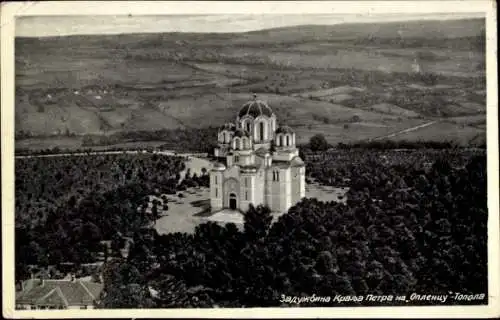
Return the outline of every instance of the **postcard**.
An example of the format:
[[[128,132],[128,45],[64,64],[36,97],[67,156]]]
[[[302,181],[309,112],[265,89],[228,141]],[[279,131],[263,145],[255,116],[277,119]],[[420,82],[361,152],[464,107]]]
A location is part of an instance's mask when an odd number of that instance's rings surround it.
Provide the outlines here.
[[[187,1],[19,2],[2,4],[2,154],[3,317],[10,318],[244,318],[493,317],[500,315],[498,114],[496,8],[494,1]]]

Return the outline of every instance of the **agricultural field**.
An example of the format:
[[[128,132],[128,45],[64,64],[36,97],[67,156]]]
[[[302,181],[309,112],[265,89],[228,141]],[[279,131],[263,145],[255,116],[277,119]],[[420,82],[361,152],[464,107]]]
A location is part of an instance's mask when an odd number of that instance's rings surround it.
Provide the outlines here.
[[[410,23],[404,26],[397,23],[382,23],[373,25],[304,26],[235,34],[136,34],[113,36],[80,36],[16,39],[16,85],[15,126],[17,147],[66,146],[70,137],[79,146],[86,135],[103,136],[133,132],[205,128],[209,126],[216,127],[233,120],[240,107],[256,93],[260,99],[267,101],[276,114],[279,122],[294,127],[299,142],[306,142],[313,133],[323,133],[330,143],[368,140],[417,126],[423,123],[439,120],[439,126],[410,132],[413,140],[452,138],[458,143],[468,143],[469,137],[485,135],[485,126],[481,123],[486,117],[484,19],[472,20]],[[462,126],[459,130],[445,123],[452,122]],[[395,28],[404,31],[404,37],[395,32]],[[395,135],[391,139],[400,139],[401,135]],[[465,116],[476,120],[467,122]],[[229,40],[234,46],[227,46]]]
[[[399,137],[404,140],[409,141],[417,141],[421,140],[428,141],[434,139],[438,136],[445,141],[455,141],[462,145],[467,145],[471,140],[475,138],[478,132],[474,127],[443,122],[437,123],[431,125],[424,128],[419,129],[415,131],[400,134]]]

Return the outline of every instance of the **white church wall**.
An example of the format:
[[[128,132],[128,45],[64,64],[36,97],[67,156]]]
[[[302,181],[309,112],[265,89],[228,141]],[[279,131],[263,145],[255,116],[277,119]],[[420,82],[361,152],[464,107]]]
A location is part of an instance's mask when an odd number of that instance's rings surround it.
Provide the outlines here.
[[[305,169],[302,167],[295,167],[291,169],[292,185],[291,183],[292,191],[292,205],[296,203],[302,199],[305,195]]]
[[[267,128],[266,128],[268,133],[267,138],[268,139],[273,139],[274,135],[273,125],[273,121],[271,118],[271,120],[267,122]]]
[[[271,168],[268,173],[269,193],[270,196],[269,201],[270,199],[269,206],[272,211],[280,211],[281,209],[281,183],[280,185],[281,174],[280,170],[276,168]],[[274,176],[274,172],[279,173],[279,176]],[[276,177],[276,179],[272,178]]]
[[[271,169],[270,167],[265,169],[263,174],[264,176],[264,204],[266,205],[272,210],[273,206],[272,205],[272,188],[273,184],[272,177],[272,167]]]
[[[305,178],[305,167],[301,167],[300,170],[300,188],[299,186],[300,193],[300,197],[297,201],[305,197],[305,183],[306,185]]]
[[[228,168],[233,166],[233,156],[231,155],[227,155],[226,159],[226,163]]]
[[[235,166],[234,166],[227,168],[224,172],[224,179],[226,180],[232,178],[238,180],[240,176],[239,167]]]
[[[253,138],[254,136],[254,141],[258,141],[260,142],[267,141],[269,137],[270,136],[269,131],[268,121],[266,117],[260,116],[254,120],[254,125],[253,132],[254,130]],[[260,130],[261,122],[263,125],[263,135],[264,135],[263,139],[260,139]]]
[[[224,194],[223,185],[223,173],[218,171],[211,171],[210,174],[210,199],[211,211],[215,211],[219,210],[223,208],[223,192]]]
[[[282,161],[290,161],[296,156],[298,156],[298,149],[294,149],[296,150],[288,150],[282,151],[278,150],[273,153],[273,160]]]
[[[239,207],[241,211],[245,212],[248,210],[250,203],[256,205],[255,196],[255,188],[256,180],[254,174],[242,174],[240,181],[240,205]]]
[[[240,205],[240,198],[239,196],[240,192],[240,188],[239,179],[238,179],[231,177],[232,178],[225,179],[223,186],[224,191],[223,196],[224,197],[223,202],[223,206],[229,209],[230,205],[231,194],[235,194],[235,199],[237,200],[236,207],[237,209]]]
[[[255,177],[255,189],[254,202],[255,206],[259,205],[260,204],[265,204],[265,169],[264,171],[263,169],[258,171]]]
[[[279,204],[280,204],[279,209],[280,212],[285,212],[290,208],[291,204],[291,172],[290,168],[286,168],[288,169],[280,169],[279,194],[279,199],[280,197]]]
[[[242,129],[249,132],[252,135],[254,131],[252,122],[253,122],[252,118],[247,117],[245,118],[244,118],[239,122],[241,126]]]
[[[253,145],[253,149],[256,150],[261,149],[259,148],[264,148],[269,149],[270,147],[270,142],[265,142],[263,143],[254,143]]]

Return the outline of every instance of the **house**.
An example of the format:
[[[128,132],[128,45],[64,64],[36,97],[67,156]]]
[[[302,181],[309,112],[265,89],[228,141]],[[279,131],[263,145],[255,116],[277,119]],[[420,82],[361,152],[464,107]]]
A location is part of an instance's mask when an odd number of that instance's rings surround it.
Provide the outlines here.
[[[102,283],[86,282],[78,280],[66,280],[36,279],[32,278],[23,282],[21,291],[16,294],[16,309],[27,310],[62,309],[94,309],[94,303],[98,300],[103,287]]]
[[[255,206],[262,204],[268,206],[273,212],[285,212],[305,196],[305,164],[299,156],[299,151],[296,147],[296,139],[294,131],[289,126],[278,126],[276,116],[266,102],[259,100],[254,95],[254,99],[244,104],[236,117],[235,123],[228,123],[221,127],[218,134],[218,145],[214,151],[215,155],[221,162],[215,164],[210,173],[210,187],[211,209],[213,213],[227,208],[238,211],[246,212],[251,204]]]

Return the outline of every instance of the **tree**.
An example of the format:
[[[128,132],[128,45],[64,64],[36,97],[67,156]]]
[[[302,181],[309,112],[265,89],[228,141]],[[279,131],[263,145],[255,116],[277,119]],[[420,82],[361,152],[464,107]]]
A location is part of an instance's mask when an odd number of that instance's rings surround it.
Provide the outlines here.
[[[329,147],[329,145],[325,138],[323,134],[317,134],[310,138],[309,146],[312,151],[323,151],[328,149]]]
[[[331,252],[327,251],[322,251],[318,256],[316,263],[315,268],[318,272],[322,274],[333,273],[336,266],[336,262]]]
[[[158,211],[157,203],[155,202],[154,202],[151,210],[152,216],[153,219],[155,223],[159,216]]]
[[[135,283],[127,283],[123,284],[110,286],[101,299],[99,307],[106,308],[150,308],[154,306],[153,301],[146,286]]]
[[[249,208],[244,217],[244,231],[246,236],[251,240],[255,240],[264,237],[267,233],[271,224],[272,220],[271,211],[267,206],[259,205],[255,208],[251,203]]]
[[[153,306],[153,302],[149,294],[147,287],[144,283],[144,280],[139,271],[135,266],[129,263],[120,261],[116,261],[105,265],[103,273],[104,288],[101,294],[101,298],[98,307],[107,308],[148,308]]]

